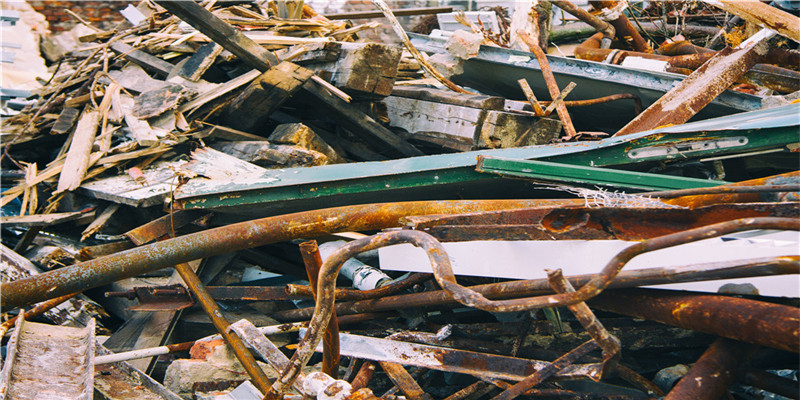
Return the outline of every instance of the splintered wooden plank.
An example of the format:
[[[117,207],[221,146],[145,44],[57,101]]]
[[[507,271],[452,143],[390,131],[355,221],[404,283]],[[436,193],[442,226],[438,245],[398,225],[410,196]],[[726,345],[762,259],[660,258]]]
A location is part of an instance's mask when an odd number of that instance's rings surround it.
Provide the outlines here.
[[[62,111],[50,131],[50,134],[55,135],[59,135],[69,133],[77,121],[80,114],[80,110],[76,108],[65,107]]]
[[[81,212],[67,212],[65,213],[43,214],[35,215],[13,216],[6,216],[0,217],[1,225],[26,227],[37,226],[48,226],[76,220],[85,214]]]
[[[75,328],[28,322],[20,317],[9,345],[9,356],[3,369],[1,389],[7,399],[23,400],[92,399],[93,393],[93,367],[94,359],[95,325],[93,320],[84,328]]]
[[[227,108],[226,124],[233,128],[247,132],[254,133],[269,120],[270,115],[295,93],[300,89],[303,84],[311,78],[314,72],[304,68],[288,62],[283,62],[260,75],[241,93],[235,98]]]
[[[136,50],[131,46],[122,42],[118,41],[113,43],[110,47],[115,53],[123,54],[123,57],[158,75],[165,77],[169,75],[170,71],[174,68],[174,65],[166,61],[140,50]]]
[[[89,157],[100,121],[101,115],[98,111],[84,111],[75,130],[71,144],[67,154],[65,162],[60,174],[59,180],[55,194],[76,189],[80,184],[86,173],[89,166]]]
[[[162,204],[167,195],[177,186],[177,172],[182,165],[186,164],[186,161],[177,161],[175,162],[165,162],[157,163],[151,168],[144,170],[144,179],[138,182],[126,174],[92,181],[81,186],[81,192],[93,197],[121,204],[137,207],[145,207]]]
[[[223,49],[222,47],[215,43],[209,43],[200,47],[193,55],[189,57],[187,61],[178,72],[178,75],[185,78],[190,81],[197,82],[208,69],[212,66]]]

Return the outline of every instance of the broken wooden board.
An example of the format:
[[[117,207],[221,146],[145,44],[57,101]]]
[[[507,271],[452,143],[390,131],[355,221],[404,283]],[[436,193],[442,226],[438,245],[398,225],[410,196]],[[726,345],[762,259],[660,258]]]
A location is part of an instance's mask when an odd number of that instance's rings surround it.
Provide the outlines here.
[[[57,189],[54,193],[55,194],[76,189],[81,183],[89,167],[89,157],[99,124],[100,124],[101,114],[97,111],[90,111],[87,109],[82,114],[75,129],[66,159],[60,174]]]
[[[8,399],[25,400],[93,399],[95,323],[93,319],[85,328],[75,328],[28,322],[21,316],[17,321],[16,328],[8,345],[8,357],[4,365],[0,379],[0,390]]]
[[[212,42],[204,45],[197,49],[195,53],[189,57],[187,61],[178,72],[178,75],[192,82],[197,82],[208,69],[212,66],[224,48]]]
[[[187,171],[198,176],[192,180],[194,181],[206,179],[214,181],[226,181],[232,183],[241,183],[266,176],[270,172],[268,170],[219,151],[207,147],[205,148],[198,148],[191,153],[192,160],[181,168],[183,171]]]
[[[339,58],[342,47],[342,42],[326,42],[322,43],[315,43],[299,45],[304,47],[305,53],[291,59],[286,59],[286,61],[290,61],[296,64],[305,66],[311,64],[319,63],[334,62]],[[294,51],[296,46],[276,51],[275,53],[277,57],[283,60]]]
[[[303,148],[324,154],[328,160],[327,164],[342,163],[346,161],[327,143],[309,127],[302,123],[292,123],[288,124],[282,124],[276,127],[272,134],[267,139],[273,143],[297,145]]]
[[[135,101],[130,95],[120,95],[120,104],[115,104],[114,109],[119,106],[120,112],[123,116],[128,129],[133,139],[143,146],[151,146],[158,142],[159,137],[167,134],[162,130],[152,128],[149,123],[145,120],[140,119],[133,115],[133,110],[135,106]]]
[[[319,75],[329,81],[340,89],[355,97],[373,99],[382,98],[391,94],[397,74],[402,51],[401,47],[376,43],[341,43],[341,53],[338,60],[326,63],[316,63],[308,65],[310,69],[321,71]]]
[[[324,165],[329,164],[327,156],[324,154],[298,146],[275,144],[263,140],[261,141],[246,141],[224,142],[212,144],[211,148],[258,166],[267,167],[292,167]]]
[[[119,70],[114,70],[109,72],[109,77],[121,86],[127,90],[142,93],[159,89],[170,84],[168,82],[152,78],[148,75],[146,71],[137,65],[128,65]],[[100,78],[99,81],[103,83],[111,83],[111,79]]]
[[[78,108],[74,108],[66,107],[61,112],[58,118],[50,130],[50,135],[59,135],[69,133],[76,123],[80,114],[80,110]]]
[[[131,46],[122,42],[118,41],[111,44],[110,48],[115,52],[123,55],[124,58],[158,75],[166,77],[174,67],[171,63],[140,50],[136,50]]]
[[[258,133],[259,128],[265,125],[272,112],[276,110],[290,97],[301,88],[303,84],[311,78],[313,72],[304,68],[288,62],[284,62],[270,69],[259,76],[240,94],[235,98],[227,108],[227,115],[225,119],[229,126],[236,129],[252,133]]]
[[[138,182],[127,174],[100,179],[83,184],[79,189],[82,193],[92,197],[134,207],[147,207],[162,204],[169,194],[177,185],[177,174],[181,166],[185,165],[188,161],[176,161],[172,162],[157,162],[150,168],[143,170],[144,176],[143,183]]]
[[[158,116],[169,110],[177,108],[179,102],[187,93],[184,87],[180,85],[168,84],[160,88],[142,93],[134,99],[134,106],[132,110],[133,116],[140,119],[145,119]]]
[[[94,372],[94,388],[102,400],[182,400],[179,396],[128,363],[127,361],[95,365]],[[106,355],[113,353],[98,342],[95,346],[96,355]]]
[[[34,226],[48,226],[76,220],[77,219],[85,215],[85,213],[79,211],[77,212],[56,213],[50,214],[24,215],[22,216],[6,216],[0,217],[0,221],[2,225],[9,226],[29,227]]]
[[[505,102],[503,98],[490,96],[468,95],[433,89],[404,88],[394,90],[393,95],[381,101],[386,105],[391,126],[401,128],[409,132],[414,139],[459,151],[471,150],[464,147],[469,139],[473,148],[507,148],[548,143],[558,135],[561,125],[559,121],[534,117],[529,114],[503,111]]]

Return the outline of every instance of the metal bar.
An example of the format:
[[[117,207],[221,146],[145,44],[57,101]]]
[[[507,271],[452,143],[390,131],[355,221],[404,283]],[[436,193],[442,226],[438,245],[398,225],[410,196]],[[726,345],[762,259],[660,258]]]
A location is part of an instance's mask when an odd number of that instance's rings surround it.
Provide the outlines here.
[[[258,365],[255,359],[239,337],[229,332],[228,328],[231,324],[222,316],[222,311],[205,288],[199,278],[188,264],[182,263],[176,263],[175,269],[181,277],[210,319],[212,323],[228,344],[233,351],[235,356],[239,360],[257,388],[265,393],[270,387],[269,379],[263,371]]]
[[[379,364],[390,379],[403,393],[409,400],[433,400],[433,397],[425,392],[414,379],[406,370],[402,365],[395,363],[380,361]]]
[[[535,200],[489,200],[485,201],[437,201],[371,204],[349,206],[296,213],[254,220],[181,236],[98,258],[31,277],[3,284],[0,296],[2,309],[7,310],[107,284],[122,279],[136,276],[180,263],[301,237],[311,237],[338,232],[380,229],[399,226],[401,218],[414,215],[459,213],[535,206],[542,202]]]
[[[352,380],[351,385],[354,391],[365,387],[368,385],[374,374],[376,367],[374,363],[370,361],[364,361],[356,375]]]
[[[338,372],[340,360],[338,333],[339,335],[339,326],[335,311],[333,309],[327,329],[323,338],[323,364],[322,371],[334,379],[338,379],[339,375]],[[315,300],[320,290],[318,287],[318,278],[322,264],[321,256],[316,241],[312,240],[310,241],[301,243],[299,246],[301,255],[306,269],[310,285],[313,289],[312,294]]]
[[[721,338],[715,341],[703,354],[687,373],[666,396],[663,400],[681,400],[685,399],[706,400],[716,400],[720,398],[738,375],[738,370],[749,356],[756,350],[758,346],[748,345],[727,339]]]
[[[252,67],[262,72],[268,70],[271,65],[276,65],[280,62],[275,55],[265,49],[233,27],[226,23],[194,1],[166,0],[156,0],[156,3],[186,22]]]
[[[536,98],[534,93],[526,79],[522,78],[517,81],[521,88],[524,94],[528,100],[536,116],[545,116],[544,112],[541,106]]]
[[[578,361],[581,357],[598,348],[597,342],[593,339],[582,344],[554,361],[545,367],[509,388],[491,400],[511,400],[523,394],[568,366]]]
[[[377,288],[363,291],[359,290],[336,288],[335,293],[336,300],[363,300],[391,295],[432,279],[433,275],[428,273],[414,273],[402,280],[393,282]],[[302,297],[313,297],[312,293],[311,286],[294,284],[287,284],[285,290],[288,295]]]
[[[664,284],[771,275],[800,274],[800,256],[791,256],[772,259],[738,261],[734,263],[720,263],[695,265],[679,267],[655,268],[621,272],[608,288],[612,289]],[[450,305],[458,304],[447,291],[439,290],[419,293],[392,296],[365,301],[345,302],[336,305],[337,315],[342,315],[420,307]],[[506,298],[546,293],[553,291],[545,278],[536,280],[521,280],[473,286],[469,288],[490,298]],[[272,317],[282,321],[304,320],[310,318],[314,308],[305,308],[274,313]],[[594,278],[594,273],[566,278],[577,288],[585,285]]]
[[[343,355],[351,357],[375,361],[386,361],[408,366],[421,367],[440,371],[471,375],[481,378],[494,378],[513,381],[520,381],[550,364],[549,362],[484,353],[406,342],[342,333],[340,336]],[[574,364],[556,373],[555,379],[570,379],[592,377],[599,377],[601,364]],[[317,352],[321,352],[321,346],[317,346]]]
[[[553,99],[544,111],[544,116],[549,116],[553,111],[555,109],[562,103],[564,103],[564,98],[578,85],[574,82],[570,82],[559,94],[555,99]]]
[[[554,102],[558,97],[560,93],[559,89],[545,53],[534,39],[525,32],[520,31],[516,34],[529,48],[534,54],[537,60],[550,95]],[[567,140],[573,138],[577,133],[564,103],[557,105],[556,110],[560,120],[562,121]],[[534,32],[534,37],[538,37],[538,33]],[[532,14],[535,11],[531,10]],[[531,26],[536,26],[536,23]]]
[[[686,189],[656,192],[643,193],[644,195],[666,199],[672,199],[686,196],[705,195],[717,194],[758,193],[796,192],[800,191],[800,185],[796,184],[788,185],[765,185],[743,186],[727,186],[700,188]]]
[[[608,186],[628,189],[645,190],[667,190],[712,187],[726,184],[729,182],[703,179],[681,177],[659,174],[638,172],[595,167],[572,165],[545,161],[504,159],[484,156],[478,156],[476,171],[481,172],[532,179],[562,182],[570,184],[582,184]]]
[[[765,390],[772,393],[792,399],[800,399],[800,392],[798,394],[797,381],[779,376],[769,372],[760,370],[750,369],[744,375],[742,379],[742,383]]]
[[[625,6],[626,2],[611,0],[613,1],[590,1],[590,4],[596,9],[600,11],[605,15],[604,19],[610,23],[615,29],[615,36],[620,40],[628,44],[633,50],[643,52],[650,53],[654,51],[648,43],[622,12],[621,6]]]
[[[588,306],[583,302],[568,306],[572,312],[580,323],[598,345],[602,348],[603,362],[603,375],[605,376],[612,366],[618,360],[621,349],[621,344],[618,338],[609,333]],[[575,292],[574,288],[564,277],[560,269],[548,271],[548,279],[554,290],[558,293],[568,293]]]
[[[570,1],[566,0],[551,0],[551,3],[588,24],[604,35],[604,39],[601,48],[609,48],[612,40],[615,36],[615,28],[607,22],[591,14],[587,11],[577,6]]]
[[[276,372],[280,373],[288,367],[289,363],[289,359],[257,328],[247,319],[243,319],[229,325],[228,330],[234,332],[266,361],[270,364]],[[303,384],[305,377],[301,372],[294,383],[293,387],[301,393],[304,393]]]
[[[602,310],[649,320],[745,342],[800,353],[800,308],[740,298],[679,291],[673,291],[654,289],[626,289],[604,294],[593,299],[588,303],[591,307]]]
[[[735,49],[723,49],[713,57],[617,132],[615,136],[625,135],[643,131],[670,124],[676,125],[686,122],[756,64],[767,52],[769,48],[768,38],[774,35],[774,31],[762,30]]]

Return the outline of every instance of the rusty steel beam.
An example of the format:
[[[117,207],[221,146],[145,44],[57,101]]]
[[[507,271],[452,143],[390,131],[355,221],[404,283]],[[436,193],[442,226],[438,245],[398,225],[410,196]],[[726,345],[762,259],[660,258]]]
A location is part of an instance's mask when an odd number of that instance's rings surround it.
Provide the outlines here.
[[[624,315],[655,321],[669,325],[711,334],[736,340],[798,353],[800,349],[800,308],[734,297],[689,292],[654,289],[624,289],[602,294],[588,302],[591,307]]]
[[[193,260],[302,237],[315,237],[337,232],[381,229],[400,226],[400,219],[407,216],[433,214],[446,214],[529,207],[548,204],[578,204],[578,200],[467,200],[463,201],[430,201],[357,205],[302,212],[259,219],[212,229],[158,242],[84,262],[31,277],[3,284],[0,293],[0,308],[7,310],[104,285],[115,281]]]
[[[323,362],[322,371],[334,379],[339,379],[339,374],[340,355],[339,346],[339,323],[334,309],[333,311],[323,341]],[[318,278],[322,263],[321,255],[316,240],[301,243],[299,246],[301,254],[312,290],[312,294],[315,300],[318,296]]]
[[[625,288],[683,282],[689,282],[773,275],[800,274],[800,255],[783,257],[732,262],[694,265],[682,267],[652,268],[621,272],[608,288]],[[452,306],[458,304],[447,291],[439,290],[419,293],[391,296],[363,301],[345,302],[335,305],[338,316],[370,312],[385,311],[419,307],[444,306]],[[473,286],[469,288],[489,298],[509,298],[547,293],[552,291],[546,278],[535,280],[521,280]],[[307,320],[313,313],[314,307],[276,312],[271,316],[281,321],[296,321]],[[567,277],[568,281],[576,287],[582,286],[594,278],[594,274]]]
[[[601,11],[605,20],[615,28],[615,35],[617,39],[625,43],[631,48],[636,51],[649,53],[654,52],[652,48],[631,23],[629,19],[622,13],[621,7],[625,6],[626,2],[611,0],[593,0],[589,2],[594,9]]]
[[[715,341],[703,354],[685,375],[667,395],[663,400],[681,400],[685,399],[702,400],[716,400],[721,398],[738,374],[738,371],[747,358],[756,350],[757,346],[750,345],[727,339],[721,338]]]
[[[615,136],[631,134],[657,128],[664,125],[685,123],[755,65],[769,50],[768,40],[775,32],[767,30],[762,30],[735,49],[723,49],[713,57],[617,132]]]

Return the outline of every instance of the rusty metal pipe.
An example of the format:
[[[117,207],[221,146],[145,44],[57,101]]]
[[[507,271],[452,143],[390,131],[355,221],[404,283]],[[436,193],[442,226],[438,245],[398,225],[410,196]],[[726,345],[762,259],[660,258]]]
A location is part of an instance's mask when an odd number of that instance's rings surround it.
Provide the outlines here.
[[[440,243],[430,235],[419,231],[403,230],[382,233],[350,242],[341,247],[331,254],[323,264],[320,270],[317,287],[318,296],[308,330],[291,359],[289,366],[266,393],[267,400],[279,399],[291,386],[316,349],[326,329],[334,310],[335,293],[334,289],[339,270],[344,262],[362,252],[376,249],[381,247],[404,243],[412,244],[425,250],[434,269],[437,265],[444,264],[451,270],[449,258]]]
[[[585,301],[600,294],[616,277],[624,266],[633,258],[642,254],[679,245],[741,231],[759,229],[800,230],[800,220],[791,218],[761,217],[763,218],[745,218],[719,223],[653,238],[635,244],[621,251],[590,281],[575,292],[563,293],[518,299],[493,301],[486,298],[481,294],[457,284],[449,262],[432,263],[435,277],[442,288],[451,293],[456,300],[467,306],[493,312],[513,312],[548,307],[567,306]]]
[[[363,300],[391,295],[412,287],[417,284],[423,283],[434,276],[428,273],[413,273],[404,279],[399,281],[395,281],[389,284],[373,289],[363,291],[359,290],[336,288],[335,295],[337,300]],[[293,296],[300,296],[313,297],[311,288],[312,286],[293,284],[286,284],[286,294]]]
[[[800,399],[800,393],[798,393],[798,385],[797,381],[779,376],[769,372],[760,370],[750,369],[742,376],[742,383],[765,390],[772,393],[792,399]]]
[[[601,41],[600,47],[605,49],[610,48],[611,43],[615,36],[615,28],[607,22],[591,14],[587,11],[579,7],[567,0],[551,0],[552,4],[560,8],[566,12],[576,17],[594,28],[603,35],[603,39]]]
[[[335,310],[333,310],[331,316],[328,326],[323,339],[323,364],[322,371],[330,376],[334,379],[338,379],[338,372],[340,360],[339,333],[339,325]],[[310,284],[313,289],[312,294],[316,301],[317,295],[318,276],[322,265],[322,261],[316,240],[309,241],[299,244],[301,254],[307,273]]]
[[[651,192],[644,192],[643,195],[665,199],[672,199],[687,196],[719,194],[752,193],[766,193],[795,192],[800,191],[800,185],[795,184],[793,185],[765,185],[743,186],[730,186],[726,185],[714,187],[704,188],[682,189],[678,190]]]
[[[733,262],[694,265],[686,267],[654,268],[621,272],[613,282],[609,285],[609,289],[674,283],[773,275],[800,274],[800,255],[783,257]],[[344,302],[336,305],[337,316],[343,315],[421,307],[458,304],[447,291],[440,290],[418,293],[392,296],[364,301]],[[521,280],[473,286],[469,288],[489,298],[508,298],[553,292],[546,278],[536,280]],[[310,318],[315,308],[308,308],[276,312],[271,316],[281,321],[298,321]],[[566,277],[576,287],[582,286],[594,278],[595,274]]]
[[[704,400],[716,400],[720,398],[734,380],[738,370],[747,358],[756,350],[757,346],[750,345],[727,339],[721,338],[715,341],[703,354],[687,373],[666,396],[663,400],[681,400],[685,399]]]
[[[636,51],[649,53],[654,52],[652,48],[635,27],[631,23],[629,19],[623,14],[619,7],[624,5],[624,2],[613,0],[594,0],[589,2],[594,9],[599,10],[605,15],[604,19],[614,27],[615,31],[615,35],[617,39],[625,43],[631,48]]]
[[[234,354],[253,381],[254,385],[264,393],[270,388],[270,380],[258,365],[252,354],[238,336],[229,332],[227,328],[231,325],[222,314],[221,310],[203,285],[199,278],[189,265],[185,263],[180,263],[175,265],[175,269],[199,303],[210,319],[212,323],[234,352]]]
[[[625,289],[603,294],[589,301],[591,307],[624,315],[655,321],[669,325],[711,334],[741,341],[798,353],[800,349],[800,308],[734,297],[689,292],[654,289]]]
[[[104,285],[115,281],[193,260],[302,237],[311,237],[346,231],[370,230],[401,226],[400,219],[408,216],[434,214],[446,214],[530,207],[549,204],[576,205],[581,203],[577,200],[494,200],[468,201],[431,201],[367,204],[308,211],[259,219],[212,229],[154,243],[0,285],[0,308],[7,310]]]
[[[642,101],[639,96],[631,93],[621,93],[592,99],[578,100],[564,101],[563,104],[567,107],[580,107],[608,103],[608,102],[626,99],[632,99],[634,102],[634,109],[636,114],[640,114],[643,109]],[[543,105],[548,105],[552,102],[539,102]]]
[[[366,360],[361,366],[352,381],[351,386],[354,391],[367,386],[371,380],[374,374],[376,367],[372,361]]]

